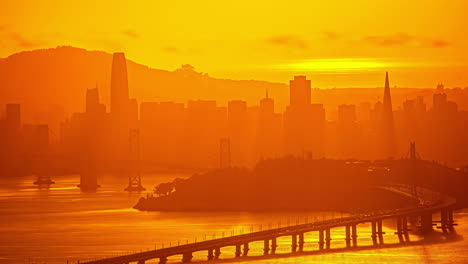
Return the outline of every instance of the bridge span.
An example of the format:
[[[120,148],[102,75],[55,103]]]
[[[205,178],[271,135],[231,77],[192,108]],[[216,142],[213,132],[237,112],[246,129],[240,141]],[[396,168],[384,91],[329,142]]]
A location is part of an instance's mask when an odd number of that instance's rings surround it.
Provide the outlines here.
[[[183,264],[191,262],[194,252],[207,251],[207,260],[214,260],[219,258],[223,247],[235,247],[234,257],[238,258],[248,256],[249,248],[249,243],[260,241],[264,243],[263,251],[264,255],[275,255],[278,237],[290,236],[292,241],[291,248],[292,253],[303,252],[304,244],[304,234],[310,232],[318,232],[319,243],[319,250],[326,250],[331,248],[331,228],[345,227],[345,239],[347,248],[357,247],[357,225],[363,223],[371,223],[372,239],[374,245],[383,244],[383,233],[382,222],[386,219],[395,219],[397,228],[395,233],[401,242],[409,240],[408,218],[418,221],[420,233],[427,233],[433,231],[434,224],[445,233],[454,232],[453,209],[456,199],[441,195],[419,187],[416,193],[410,187],[403,185],[388,185],[379,188],[405,195],[413,199],[415,203],[407,208],[386,210],[357,214],[350,216],[272,229],[193,243],[114,257],[85,262],[81,264],[125,264],[134,262],[138,264],[144,264],[147,260],[158,259],[160,264],[166,264],[169,256],[181,255]],[[440,213],[440,220],[433,221],[433,213]]]

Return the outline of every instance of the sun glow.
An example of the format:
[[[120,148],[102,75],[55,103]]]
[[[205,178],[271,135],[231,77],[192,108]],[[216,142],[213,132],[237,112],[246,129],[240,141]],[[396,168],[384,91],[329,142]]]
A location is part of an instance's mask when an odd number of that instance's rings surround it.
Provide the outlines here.
[[[279,68],[294,71],[320,72],[333,73],[340,73],[354,71],[361,71],[378,70],[392,68],[399,66],[396,63],[386,62],[382,60],[365,58],[334,58],[332,59],[316,59],[300,61],[279,65]]]

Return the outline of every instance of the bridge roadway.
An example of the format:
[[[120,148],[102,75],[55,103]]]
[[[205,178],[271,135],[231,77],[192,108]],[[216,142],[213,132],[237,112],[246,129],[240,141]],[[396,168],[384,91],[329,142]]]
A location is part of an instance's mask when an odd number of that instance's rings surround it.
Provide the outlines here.
[[[208,251],[208,260],[217,259],[221,253],[221,247],[236,246],[235,257],[247,256],[249,250],[248,243],[256,241],[265,241],[264,252],[266,256],[269,252],[274,255],[276,246],[276,238],[286,236],[292,236],[292,252],[301,251],[304,243],[304,233],[315,231],[319,231],[319,243],[321,250],[326,243],[326,248],[329,249],[331,240],[330,229],[337,227],[346,227],[346,234],[347,246],[356,246],[356,224],[372,222],[372,236],[375,244],[378,236],[381,243],[383,243],[382,234],[382,220],[396,217],[398,225],[397,233],[402,240],[402,235],[407,236],[406,217],[420,217],[421,231],[432,231],[433,224],[432,217],[433,212],[441,211],[441,228],[445,231],[453,229],[453,220],[451,207],[455,204],[456,200],[452,198],[435,195],[429,191],[420,189],[417,195],[418,202],[414,207],[377,211],[310,223],[301,224],[278,228],[221,238],[181,245],[120,256],[85,262],[81,264],[123,264],[134,262],[141,264],[148,260],[159,258],[161,264],[166,263],[168,256],[183,255],[182,262],[191,262],[193,252],[202,251]],[[393,185],[380,188],[404,195],[412,197],[410,188],[403,185]],[[296,243],[299,237],[299,245]],[[243,245],[243,252],[240,251]]]

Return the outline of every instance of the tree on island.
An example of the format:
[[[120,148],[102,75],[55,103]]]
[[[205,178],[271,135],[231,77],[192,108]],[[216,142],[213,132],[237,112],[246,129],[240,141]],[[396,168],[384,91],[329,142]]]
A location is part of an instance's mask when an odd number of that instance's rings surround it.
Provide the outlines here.
[[[339,210],[350,211],[375,210],[385,208],[400,208],[408,203],[406,198],[378,187],[388,184],[398,183],[411,185],[416,181],[418,186],[448,194],[456,198],[459,204],[468,204],[466,194],[468,178],[465,172],[446,167],[429,161],[418,160],[416,175],[414,168],[414,161],[407,159],[393,159],[370,161],[319,159],[315,160],[292,157],[262,160],[251,170],[236,167],[212,170],[201,174],[195,174],[186,180],[179,179],[166,183],[162,183],[155,188],[155,192],[159,197],[146,199],[142,198],[135,207],[140,210],[158,211],[215,210],[259,211],[272,210],[276,211],[297,210]]]
[[[170,194],[173,191],[174,187],[171,181],[167,183],[162,183],[155,187],[154,189],[154,193],[159,196],[166,196]]]

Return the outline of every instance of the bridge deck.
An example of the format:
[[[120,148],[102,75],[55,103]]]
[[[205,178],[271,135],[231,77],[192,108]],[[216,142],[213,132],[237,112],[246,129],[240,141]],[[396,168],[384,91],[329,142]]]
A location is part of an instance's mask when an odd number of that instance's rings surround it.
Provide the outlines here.
[[[242,245],[250,242],[267,240],[278,237],[293,235],[314,231],[318,231],[341,226],[346,226],[355,225],[361,223],[377,221],[400,216],[404,216],[417,215],[426,212],[430,212],[453,205],[456,199],[445,197],[444,199],[428,200],[430,195],[418,192],[419,205],[413,207],[372,212],[327,220],[278,228],[255,232],[193,243],[154,250],[138,253],[109,258],[86,262],[83,264],[118,264],[141,261],[158,258],[163,258],[175,255],[179,255],[230,246]],[[390,191],[408,195],[410,193],[410,189],[400,184],[399,186],[381,187]]]

